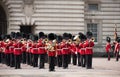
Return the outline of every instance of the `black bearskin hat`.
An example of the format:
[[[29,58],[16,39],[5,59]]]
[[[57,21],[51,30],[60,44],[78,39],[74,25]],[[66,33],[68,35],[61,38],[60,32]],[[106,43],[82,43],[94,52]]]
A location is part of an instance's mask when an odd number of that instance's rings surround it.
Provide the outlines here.
[[[15,34],[15,38],[21,38],[21,34],[22,33],[18,32]]]
[[[111,38],[110,37],[106,37],[106,40],[107,42],[111,42]]]
[[[63,39],[64,39],[68,40],[69,38],[69,34],[68,33],[64,33],[63,35]]]
[[[15,34],[17,34],[15,32],[11,32],[10,36],[13,38],[15,38]]]
[[[80,37],[81,41],[85,41],[87,38],[84,34],[80,32],[79,35],[79,39]]]
[[[92,32],[88,31],[86,34],[86,36],[87,38],[91,38],[93,36]]]
[[[117,42],[120,43],[120,37],[117,37]]]
[[[63,39],[61,35],[58,35],[57,38],[58,43],[60,43],[62,40]]]
[[[43,32],[39,32],[39,38],[44,38],[44,33]]]
[[[50,33],[49,35],[48,33],[48,39],[50,40],[54,40],[55,38],[55,34],[54,33]]]
[[[26,38],[26,34],[25,33],[21,33],[22,38]]]
[[[69,35],[69,39],[72,39],[72,34],[71,33],[67,34]]]

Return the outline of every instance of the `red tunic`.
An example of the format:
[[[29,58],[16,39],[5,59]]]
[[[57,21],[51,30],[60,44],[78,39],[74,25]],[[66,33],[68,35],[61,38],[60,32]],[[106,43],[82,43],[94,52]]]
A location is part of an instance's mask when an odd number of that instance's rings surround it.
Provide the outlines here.
[[[79,50],[80,55],[85,55],[85,47],[84,43],[80,43],[79,46],[80,49]]]
[[[21,55],[22,53],[22,49],[20,48],[24,45],[23,44],[19,42],[20,43],[15,43],[14,46],[14,55]]]
[[[116,43],[115,48],[115,52],[119,52],[120,50],[120,43]]]
[[[38,54],[45,54],[46,52],[45,48],[45,44],[44,44],[41,42],[39,42],[37,46],[38,48]]]
[[[85,54],[93,54],[93,50],[94,42],[92,41],[86,40],[85,43]]]
[[[38,50],[37,45],[35,42],[32,46],[31,51],[32,54],[38,54]]]
[[[68,44],[67,44],[64,42],[63,41],[61,45],[62,49],[62,54],[69,54],[69,51]]]
[[[62,55],[62,49],[60,44],[61,43],[57,44],[56,48],[57,47],[56,53],[58,54],[56,55]]]
[[[71,45],[71,50],[72,54],[76,54],[77,50],[76,46],[73,42]]]
[[[107,43],[105,48],[106,50],[106,52],[110,52],[111,46],[111,44],[109,43]]]

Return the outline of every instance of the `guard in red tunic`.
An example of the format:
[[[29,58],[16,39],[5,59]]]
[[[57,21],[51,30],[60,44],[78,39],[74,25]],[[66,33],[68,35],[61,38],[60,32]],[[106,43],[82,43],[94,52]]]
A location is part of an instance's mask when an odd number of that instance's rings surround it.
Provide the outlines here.
[[[15,69],[20,69],[21,68],[21,64],[20,66],[21,62],[21,56],[22,52],[21,48],[23,45],[20,39],[17,43],[14,43],[14,50],[15,62]]]
[[[57,57],[57,65],[58,67],[62,67],[62,50],[61,46],[62,36],[58,35],[60,36],[57,36],[57,42],[56,47],[57,47],[56,51]]]
[[[116,54],[116,61],[120,60],[119,59],[120,46],[120,37],[117,37],[117,43],[115,45],[115,51],[114,51]]]
[[[55,63],[56,49],[56,41],[54,41],[55,37],[55,34],[54,33],[50,33],[49,35],[48,33],[49,44],[48,42],[47,47],[48,51],[46,52],[48,52],[49,62],[49,71],[55,71]]]
[[[88,31],[86,35],[87,36],[87,40],[85,42],[85,47],[86,61],[86,67],[87,69],[91,69],[92,67],[92,57],[93,53],[94,41],[92,39],[92,34],[93,36],[92,32],[90,32]]]
[[[79,45],[79,52],[81,56],[80,60],[81,58],[81,66],[84,67],[85,67],[86,63],[85,54],[85,45],[84,41],[87,39],[85,35],[83,33],[79,33],[80,42]]]
[[[106,47],[105,47],[108,58],[108,61],[110,61],[110,54],[111,46],[110,41],[111,43],[111,38],[109,37],[106,38],[107,44],[106,42]]]
[[[38,46],[37,44],[38,48],[39,60],[39,69],[42,69],[46,67],[44,67],[45,63],[45,54],[46,56],[45,43],[44,34],[45,33],[41,32],[39,34]]]
[[[78,64],[77,63],[77,50],[75,42],[74,41],[71,45],[72,57],[73,66],[74,65]]]
[[[68,59],[69,51],[69,47],[70,45],[67,40],[69,39],[69,37],[67,33],[64,33],[63,35],[63,39],[61,43],[62,51],[63,63],[63,67],[64,69],[68,68],[68,66],[69,60],[68,62],[69,58]]]

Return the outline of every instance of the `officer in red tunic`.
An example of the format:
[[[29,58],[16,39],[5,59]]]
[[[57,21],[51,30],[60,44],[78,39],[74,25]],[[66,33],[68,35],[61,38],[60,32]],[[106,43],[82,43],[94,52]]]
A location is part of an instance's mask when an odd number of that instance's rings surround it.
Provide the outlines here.
[[[55,39],[55,34],[54,33],[50,33],[49,35],[48,33],[49,44],[48,42],[47,47],[48,51],[46,52],[48,52],[49,62],[49,71],[55,71],[55,63],[56,49],[56,42],[54,41]]]
[[[86,67],[87,69],[91,69],[92,67],[92,59],[93,51],[94,43],[92,39],[92,34],[93,36],[92,32],[87,31],[89,32],[86,33],[87,39],[85,42],[85,47],[86,61]]]
[[[106,42],[106,47],[105,47],[108,58],[108,61],[110,61],[110,54],[111,46],[110,41],[111,43],[111,38],[109,37],[106,38],[107,44]]]
[[[39,62],[39,69],[42,69],[46,67],[44,67],[45,63],[45,57],[46,53],[45,46],[45,42],[44,38],[45,36],[43,32],[40,32],[39,35],[38,46],[37,44],[38,47],[38,49],[39,59],[40,57]]]
[[[62,36],[58,35],[60,36],[57,36],[57,42],[56,47],[57,47],[56,51],[57,57],[57,65],[58,67],[62,67],[62,50],[61,46]]]
[[[120,37],[117,37],[117,43],[115,45],[115,51],[114,51],[116,54],[116,61],[120,60],[119,59],[120,46]]]

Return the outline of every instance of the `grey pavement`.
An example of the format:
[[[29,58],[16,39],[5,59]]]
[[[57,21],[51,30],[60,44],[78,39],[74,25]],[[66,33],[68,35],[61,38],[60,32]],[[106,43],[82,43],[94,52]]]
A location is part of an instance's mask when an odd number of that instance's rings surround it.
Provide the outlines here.
[[[38,67],[34,68],[25,64],[22,64],[22,69],[16,69],[5,66],[7,65],[0,64],[0,77],[120,77],[120,61],[116,62],[114,57],[113,59],[112,57],[111,61],[107,61],[107,58],[93,58],[93,69],[88,69],[76,66],[74,66],[71,64],[70,64],[68,69],[66,69],[55,67],[55,72],[49,72],[48,69],[49,71],[48,66],[48,64],[45,65],[45,69],[38,69]]]

